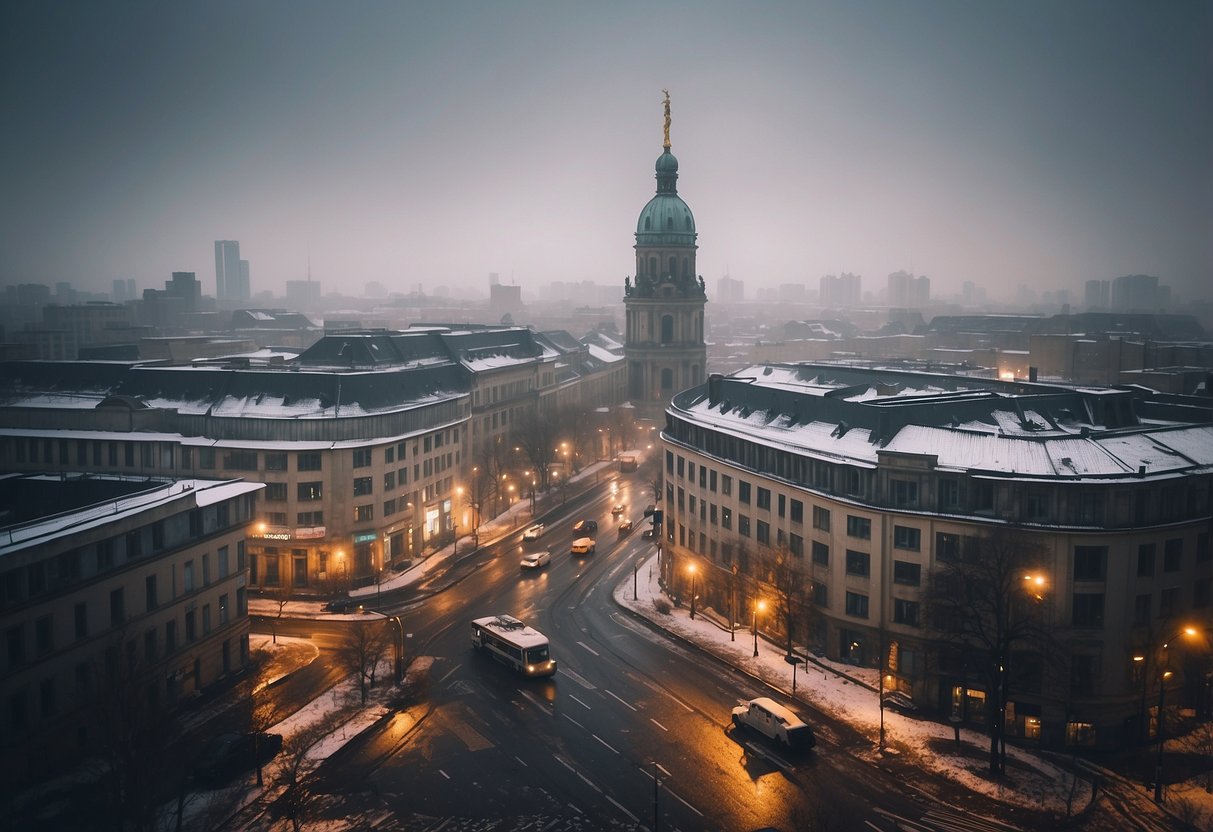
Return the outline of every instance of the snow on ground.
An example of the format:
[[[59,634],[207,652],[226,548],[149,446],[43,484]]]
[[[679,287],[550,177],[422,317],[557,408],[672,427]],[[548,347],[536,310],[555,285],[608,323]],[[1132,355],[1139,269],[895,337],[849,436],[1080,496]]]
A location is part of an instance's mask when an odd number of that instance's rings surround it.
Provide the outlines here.
[[[995,781],[988,776],[989,740],[987,734],[961,726],[958,749],[953,725],[905,715],[886,705],[884,716],[887,753],[906,755],[917,764],[975,791],[1006,803],[1065,815],[1068,799],[1076,813],[1092,800],[1089,778],[1076,781],[1073,775],[1033,751],[1007,745],[1007,776]],[[731,640],[726,623],[722,626],[701,615],[691,621],[688,608],[671,606],[670,614],[659,613],[654,602],[670,600],[658,586],[656,554],[638,567],[635,591],[633,601],[633,578],[629,574],[614,588],[616,602],[790,695],[793,669],[785,660],[786,648],[758,639],[759,657],[753,658],[753,638],[747,622],[739,622],[735,640]],[[877,690],[879,680],[876,668],[857,667],[810,654],[810,664],[796,668],[796,698],[843,719],[872,740],[871,759],[878,759],[880,712]],[[1213,772],[1206,776],[1168,786],[1165,808],[1174,815],[1191,814],[1196,828],[1213,830]],[[1213,725],[1206,740],[1194,737],[1167,740],[1168,751],[1180,751],[1187,743],[1213,748]],[[804,647],[797,644],[798,655],[807,655]],[[727,623],[727,615],[714,617]]]
[[[884,716],[887,753],[911,755],[916,763],[982,794],[1024,807],[1065,814],[1070,789],[1074,786],[1072,812],[1086,805],[1092,796],[1089,783],[1080,779],[1076,785],[1072,774],[1029,752],[1008,745],[1007,777],[995,782],[988,777],[988,736],[963,726],[960,731],[961,746],[956,747],[954,726],[904,715],[886,706]],[[748,626],[742,626],[731,641],[728,630],[702,615],[691,621],[687,608],[672,608],[668,615],[658,612],[654,602],[669,599],[658,586],[655,556],[638,571],[649,578],[639,581],[633,601],[633,577],[629,575],[615,588],[615,600],[668,630],[786,692],[791,692],[793,667],[785,661],[785,647],[758,639],[759,657],[753,658],[754,641]],[[814,656],[810,665],[796,669],[796,698],[846,721],[873,741],[872,759],[878,758],[880,715],[877,691],[878,675],[874,668],[857,667]]]

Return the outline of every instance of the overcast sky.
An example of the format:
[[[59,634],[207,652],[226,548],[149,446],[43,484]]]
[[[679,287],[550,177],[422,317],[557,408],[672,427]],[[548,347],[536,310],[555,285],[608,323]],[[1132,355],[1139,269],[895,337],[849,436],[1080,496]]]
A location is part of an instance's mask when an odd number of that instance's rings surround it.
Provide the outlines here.
[[[1213,295],[1213,4],[1200,0],[1165,2],[762,2],[560,3],[56,2],[0,3],[0,283],[73,281],[80,288],[108,291],[114,277],[133,277],[141,287],[160,287],[173,270],[196,271],[208,295],[215,292],[213,240],[239,239],[255,293],[313,273],[324,289],[359,294],[369,280],[395,291],[459,284],[485,291],[490,271],[533,290],[554,279],[618,283],[633,272],[634,222],[655,189],[653,165],[662,148],[662,88],[670,90],[680,192],[696,215],[700,271],[710,287],[726,272],[752,288],[856,271],[873,290],[898,268],[931,277],[933,294],[948,294],[970,279],[999,296],[1018,284],[1078,291],[1086,279],[1149,272],[1187,297]]]

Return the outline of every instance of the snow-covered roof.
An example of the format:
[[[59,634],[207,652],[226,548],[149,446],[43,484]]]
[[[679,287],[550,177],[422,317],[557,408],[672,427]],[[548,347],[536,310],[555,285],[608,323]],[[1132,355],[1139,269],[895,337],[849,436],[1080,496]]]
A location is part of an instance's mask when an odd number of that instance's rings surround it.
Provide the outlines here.
[[[806,365],[752,365],[728,377],[713,377],[707,384],[676,396],[670,408],[674,415],[753,442],[793,451],[811,457],[842,459],[859,466],[875,466],[880,452],[932,456],[940,469],[983,471],[1000,476],[1045,477],[1066,479],[1168,476],[1196,469],[1213,469],[1213,425],[1136,420],[1131,415],[1141,391],[1099,389],[1088,392],[1054,386],[960,377]]]

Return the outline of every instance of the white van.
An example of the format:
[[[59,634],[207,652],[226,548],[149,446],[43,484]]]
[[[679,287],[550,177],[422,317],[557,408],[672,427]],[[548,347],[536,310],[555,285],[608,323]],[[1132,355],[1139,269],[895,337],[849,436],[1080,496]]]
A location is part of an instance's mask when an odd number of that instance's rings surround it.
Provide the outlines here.
[[[795,749],[812,749],[817,742],[810,726],[803,722],[795,712],[767,697],[760,697],[742,702],[732,710],[732,720],[735,726],[747,726],[772,739],[778,740],[785,747]]]
[[[573,540],[571,547],[571,554],[593,554],[595,551],[595,542],[593,538],[587,537],[584,537]]]

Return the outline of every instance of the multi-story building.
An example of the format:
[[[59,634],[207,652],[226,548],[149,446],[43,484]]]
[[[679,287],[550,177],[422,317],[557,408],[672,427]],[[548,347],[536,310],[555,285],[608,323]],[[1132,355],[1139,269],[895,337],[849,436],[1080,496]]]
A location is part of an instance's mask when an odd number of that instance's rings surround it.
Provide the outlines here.
[[[290,588],[299,592],[324,592],[373,582],[391,562],[419,557],[430,547],[448,541],[458,521],[457,486],[468,479],[470,450],[503,439],[554,390],[557,351],[541,346],[529,330],[516,327],[453,329],[426,327],[405,331],[346,331],[327,335],[291,362],[257,366],[245,360],[194,366],[141,365],[112,362],[8,362],[0,368],[5,403],[0,408],[0,456],[9,470],[109,472],[141,476],[238,476],[265,484],[261,516],[249,533],[250,585],[262,589]],[[595,369],[586,361],[579,363],[583,380],[618,372],[617,365]]]
[[[7,783],[41,779],[105,748],[113,732],[132,728],[111,723],[133,714],[146,719],[244,668],[249,660],[245,536],[255,515],[255,497],[263,485],[236,480],[167,479],[96,474],[12,475],[0,476],[0,502],[6,507],[0,551],[0,629],[6,639],[0,657],[0,769]]]
[[[985,689],[972,656],[931,628],[926,607],[931,582],[958,558],[978,557],[995,531],[1012,528],[1034,555],[1045,619],[1068,652],[1065,679],[1039,672],[1044,658],[1025,649],[1007,717],[1012,734],[1045,742],[1114,745],[1150,725],[1144,692],[1158,690],[1148,659],[1170,630],[1189,620],[1208,631],[1213,622],[1213,552],[1210,548],[1213,436],[1210,399],[1159,394],[1140,389],[1082,389],[966,377],[804,364],[752,366],[676,395],[667,411],[663,436],[665,484],[663,581],[678,595],[691,590],[687,566],[695,563],[702,605],[748,622],[747,610],[771,588],[773,563],[789,569],[794,590],[803,599],[793,618],[793,639],[837,659],[881,666],[888,682],[922,708],[976,723],[984,720]],[[1189,671],[1166,678],[1171,702],[1194,704],[1208,667],[1210,640]],[[778,632],[782,623],[768,616],[762,629]]]

